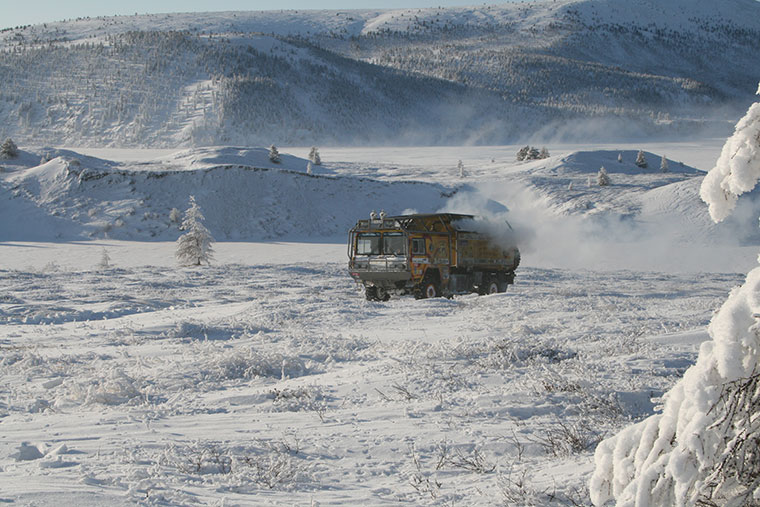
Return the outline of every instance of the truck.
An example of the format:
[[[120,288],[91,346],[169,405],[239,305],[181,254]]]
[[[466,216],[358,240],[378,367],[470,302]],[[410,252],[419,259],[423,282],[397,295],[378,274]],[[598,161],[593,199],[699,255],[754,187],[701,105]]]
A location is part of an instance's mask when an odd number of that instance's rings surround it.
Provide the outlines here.
[[[519,249],[509,241],[500,241],[492,234],[478,231],[483,223],[474,215],[450,213],[416,214],[389,216],[372,212],[369,219],[360,219],[350,231],[348,241],[349,273],[356,283],[363,286],[366,298],[372,301],[387,301],[393,295],[412,294],[418,299],[469,293],[490,294],[507,291],[507,286],[514,283],[515,273],[520,261]],[[511,227],[505,220],[501,228],[511,232]]]

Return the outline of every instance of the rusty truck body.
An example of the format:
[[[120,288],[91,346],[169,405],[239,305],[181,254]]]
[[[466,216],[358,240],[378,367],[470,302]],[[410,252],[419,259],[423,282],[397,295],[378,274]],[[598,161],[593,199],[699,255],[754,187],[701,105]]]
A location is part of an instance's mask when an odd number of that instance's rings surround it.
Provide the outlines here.
[[[474,292],[488,294],[506,291],[507,286],[514,283],[515,271],[521,261],[517,246],[500,244],[494,237],[476,230],[478,222],[475,216],[451,213],[417,214],[395,216],[373,215],[369,219],[361,220],[349,231],[348,251],[350,276],[359,284],[363,285],[368,300],[387,301],[392,294],[412,294],[418,299]],[[505,221],[504,227],[511,228]]]

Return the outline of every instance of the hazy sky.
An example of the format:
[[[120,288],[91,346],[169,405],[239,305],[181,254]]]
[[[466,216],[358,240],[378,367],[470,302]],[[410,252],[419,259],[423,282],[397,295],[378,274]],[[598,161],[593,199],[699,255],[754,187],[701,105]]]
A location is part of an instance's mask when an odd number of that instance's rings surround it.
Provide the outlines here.
[[[404,8],[473,5],[504,3],[511,0],[494,1],[442,0],[271,0],[155,0],[134,0],[127,2],[117,2],[97,0],[0,0],[0,28],[4,28],[90,16],[98,16],[176,12],[199,12],[237,10],[322,9]]]

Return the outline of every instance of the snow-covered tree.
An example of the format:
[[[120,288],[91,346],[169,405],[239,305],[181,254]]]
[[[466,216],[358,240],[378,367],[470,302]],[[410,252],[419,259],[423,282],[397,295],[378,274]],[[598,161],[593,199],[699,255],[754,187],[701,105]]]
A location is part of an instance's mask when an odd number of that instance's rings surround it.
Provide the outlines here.
[[[98,264],[98,268],[101,269],[107,269],[111,267],[110,260],[111,260],[105,247],[103,247],[101,255],[101,258]]]
[[[697,361],[664,397],[665,403],[662,411],[601,442],[595,452],[595,468],[590,485],[591,500],[599,506],[613,499],[619,506],[648,505],[757,505],[760,501],[760,316],[760,266],[749,272],[743,286],[734,290],[710,323],[708,330],[711,340],[701,345]],[[704,178],[699,195],[708,204],[711,218],[718,223],[733,211],[739,195],[752,190],[760,179],[760,102],[752,105],[724,146],[716,165]]]
[[[312,162],[310,161],[307,162],[306,172],[308,175],[312,174]]]
[[[0,157],[8,159],[17,157],[19,153],[18,148],[14,141],[11,138],[7,138],[0,147]]]
[[[527,158],[530,151],[530,146],[525,146],[519,150],[516,157],[518,161],[523,161]]]
[[[462,160],[459,160],[457,165],[458,173],[458,174],[460,178],[464,178],[466,174],[465,173],[465,169]]]
[[[643,168],[647,168],[648,166],[643,150],[639,150],[635,163],[637,167]]]
[[[660,168],[661,172],[666,173],[669,171],[669,165],[667,160],[665,156],[663,155],[661,159],[660,166]]]
[[[210,263],[213,257],[213,251],[212,246],[213,238],[208,230],[203,224],[205,218],[195,200],[195,196],[190,196],[189,201],[189,208],[185,211],[180,230],[187,231],[177,239],[177,249],[175,255],[180,265],[187,266],[200,265],[203,263]]]
[[[308,158],[311,163],[315,165],[321,165],[321,158],[318,151],[317,147],[312,147],[309,154]]]
[[[276,147],[276,146],[272,144],[269,149],[269,160],[274,163],[280,163],[280,160],[281,161],[279,152]]]
[[[618,162],[621,163],[623,162],[623,158],[622,153],[619,153],[617,159]]]
[[[549,158],[550,155],[548,150],[546,147],[542,147],[539,153],[538,158],[541,159],[545,159]]]
[[[597,177],[597,182],[599,186],[608,186],[610,183],[610,179],[608,174],[604,166],[602,166],[599,171]]]
[[[181,220],[181,212],[176,208],[172,208],[170,211],[169,215],[169,219],[171,223],[175,224],[179,224]]]

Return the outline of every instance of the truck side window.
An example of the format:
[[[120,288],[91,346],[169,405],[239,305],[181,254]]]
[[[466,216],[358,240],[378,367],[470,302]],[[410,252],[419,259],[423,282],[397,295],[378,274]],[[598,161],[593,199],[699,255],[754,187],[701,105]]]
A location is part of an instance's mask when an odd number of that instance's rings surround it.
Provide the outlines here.
[[[412,254],[421,255],[426,254],[425,244],[425,240],[422,238],[413,238],[412,241]]]

